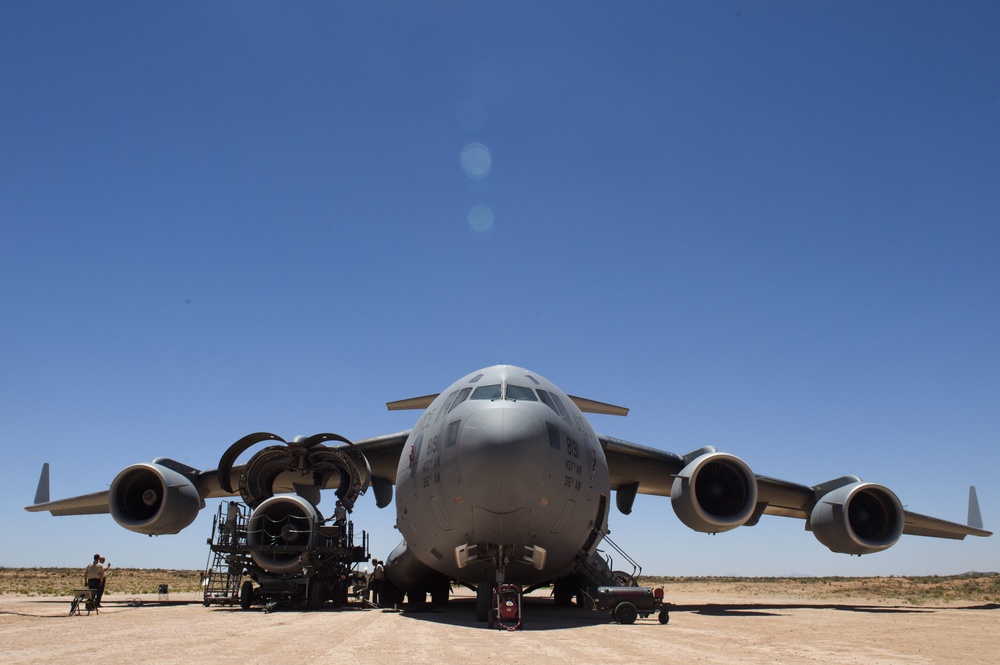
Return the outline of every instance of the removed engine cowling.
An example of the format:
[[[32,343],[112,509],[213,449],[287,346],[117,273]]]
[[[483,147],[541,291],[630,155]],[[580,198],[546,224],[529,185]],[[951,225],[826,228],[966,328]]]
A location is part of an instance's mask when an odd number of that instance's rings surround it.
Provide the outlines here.
[[[204,503],[194,484],[182,474],[156,463],[142,463],[128,467],[119,473],[112,483],[109,495],[109,506],[112,516],[119,525],[132,531],[149,535],[161,535],[177,533],[193,522]]]
[[[715,533],[727,531],[742,525],[750,519],[756,508],[758,492],[755,475],[743,461],[733,455],[716,451],[712,448],[705,448],[701,454],[691,459],[674,480],[671,490],[671,502],[677,516],[688,527],[696,531],[707,533]]]
[[[894,493],[883,486],[871,483],[854,482],[828,492],[818,500],[811,513],[809,525],[817,539],[834,552],[858,555],[882,551],[895,544],[902,533],[904,521],[904,511],[901,503]]]
[[[254,561],[268,572],[280,574],[302,572],[301,554],[313,544],[315,527],[323,518],[315,507],[299,495],[283,494],[268,498],[254,510],[247,527],[247,546]]]

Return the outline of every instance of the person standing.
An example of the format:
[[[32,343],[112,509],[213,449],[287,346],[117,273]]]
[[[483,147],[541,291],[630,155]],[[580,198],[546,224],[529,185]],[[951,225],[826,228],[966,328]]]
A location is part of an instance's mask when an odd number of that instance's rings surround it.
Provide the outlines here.
[[[92,563],[85,568],[84,575],[85,586],[92,591],[94,599],[95,605],[97,605],[100,591],[103,584],[105,570],[100,561],[101,558],[99,554],[95,554]]]
[[[109,562],[104,568],[101,577],[101,579],[98,591],[96,595],[96,606],[99,608],[104,594],[108,575],[110,571],[111,565]],[[99,558],[99,564],[105,564],[105,557],[101,556]]]
[[[341,545],[347,545],[347,509],[339,499],[336,503],[334,514],[334,524],[339,527],[338,536]]]
[[[371,601],[375,606],[380,606],[381,594],[381,590],[383,585],[384,575],[384,569],[381,562],[373,558],[372,562],[374,566],[369,584],[369,590],[371,594]]]

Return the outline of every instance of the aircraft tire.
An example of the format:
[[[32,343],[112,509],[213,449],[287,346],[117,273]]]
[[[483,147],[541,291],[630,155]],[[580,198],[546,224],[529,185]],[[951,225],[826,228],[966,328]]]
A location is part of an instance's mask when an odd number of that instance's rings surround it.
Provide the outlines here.
[[[575,592],[573,585],[562,580],[555,583],[553,590],[554,602],[557,607],[571,607],[573,600],[573,596]]]
[[[434,585],[431,590],[431,602],[434,607],[444,607],[448,603],[450,592],[450,583],[446,580]]]
[[[253,599],[254,593],[252,581],[246,579],[241,586],[240,597],[240,606],[242,610],[248,610],[252,607],[254,598]]]
[[[613,614],[615,619],[619,624],[628,625],[633,624],[638,616],[637,609],[632,603],[626,601],[619,604],[615,607]]]
[[[481,622],[487,621],[492,602],[492,589],[491,585],[485,582],[481,582],[477,588],[477,620]]]
[[[323,588],[320,582],[314,578],[309,581],[308,604],[308,608],[314,611],[320,609],[324,601],[323,592]]]
[[[382,587],[379,593],[379,606],[383,608],[393,608],[402,604],[404,596],[404,592],[398,587],[387,579],[383,583]]]

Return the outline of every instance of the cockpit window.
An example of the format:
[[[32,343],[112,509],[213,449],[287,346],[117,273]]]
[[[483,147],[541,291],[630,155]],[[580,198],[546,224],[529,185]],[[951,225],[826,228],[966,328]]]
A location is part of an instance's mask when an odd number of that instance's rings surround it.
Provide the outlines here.
[[[446,447],[452,447],[457,443],[460,424],[462,420],[455,420],[448,424],[446,440]]]
[[[440,420],[443,415],[447,412],[451,412],[450,411],[453,406],[454,400],[459,391],[454,391],[447,396],[445,401],[445,405],[439,412],[437,416],[436,420]]]
[[[478,386],[473,392],[470,399],[475,400],[496,400],[501,398],[501,384]]]
[[[568,413],[561,400],[557,395],[550,393],[550,396],[555,405],[557,410],[562,418],[569,423],[570,418]]]
[[[505,400],[518,401],[539,401],[532,389],[525,387],[507,384],[505,396]]]
[[[538,394],[541,400],[545,404],[567,422],[570,422],[568,414],[561,402],[555,395],[552,395],[546,391],[539,389]]]
[[[469,395],[472,391],[472,388],[465,388],[460,391],[451,404],[448,409],[449,413],[458,405],[467,399]]]

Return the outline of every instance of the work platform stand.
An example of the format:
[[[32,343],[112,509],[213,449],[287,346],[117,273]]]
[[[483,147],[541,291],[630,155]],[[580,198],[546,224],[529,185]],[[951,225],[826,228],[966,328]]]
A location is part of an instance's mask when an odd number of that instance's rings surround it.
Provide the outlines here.
[[[236,501],[223,501],[213,522],[213,535],[208,541],[210,548],[210,557],[204,584],[204,605],[219,604],[233,605],[239,602],[239,595],[244,569],[244,556],[247,546],[247,526],[249,518],[249,511],[246,505]]]

